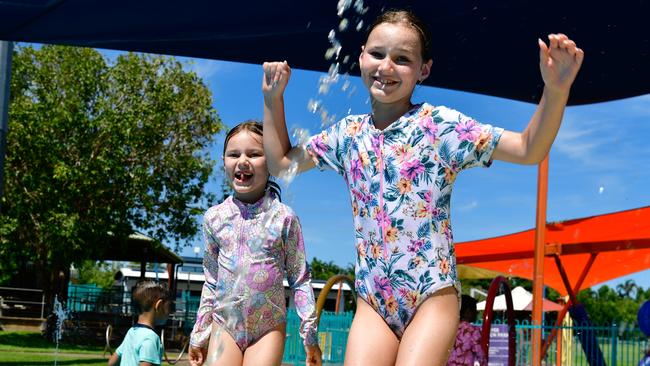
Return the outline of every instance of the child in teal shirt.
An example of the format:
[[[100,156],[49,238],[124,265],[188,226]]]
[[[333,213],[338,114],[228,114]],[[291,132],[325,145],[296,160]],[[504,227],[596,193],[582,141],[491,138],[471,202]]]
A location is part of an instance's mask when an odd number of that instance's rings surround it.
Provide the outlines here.
[[[139,309],[138,323],[133,326],[127,333],[122,343],[108,361],[108,366],[150,366],[162,364],[163,346],[159,336],[154,330],[154,325],[165,325],[170,309],[170,295],[165,286],[152,280],[146,280],[138,283],[133,291],[133,299]]]

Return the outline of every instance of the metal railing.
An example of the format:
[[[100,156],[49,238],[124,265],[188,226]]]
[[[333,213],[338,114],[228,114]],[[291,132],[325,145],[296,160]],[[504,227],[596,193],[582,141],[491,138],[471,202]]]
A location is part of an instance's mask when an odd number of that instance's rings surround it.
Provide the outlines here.
[[[43,291],[39,289],[33,289],[6,287],[0,287],[0,316],[5,317],[38,318],[44,319],[45,303],[45,299]]]

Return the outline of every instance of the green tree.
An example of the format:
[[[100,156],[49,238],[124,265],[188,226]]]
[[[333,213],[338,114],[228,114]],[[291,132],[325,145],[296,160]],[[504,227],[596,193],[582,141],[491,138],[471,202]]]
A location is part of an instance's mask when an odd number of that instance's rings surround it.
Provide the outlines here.
[[[595,291],[591,288],[583,290],[577,295],[577,300],[584,305],[589,315],[590,319],[594,324],[601,325],[614,323],[619,324],[623,323],[632,324],[636,322],[637,313],[640,306],[644,300],[643,296],[635,298],[627,297],[621,297],[617,291],[604,284]],[[638,292],[644,293],[641,287]]]
[[[342,274],[348,275],[354,280],[354,266],[351,264],[344,268],[337,265],[332,261],[327,262],[320,260],[316,258],[313,258],[310,264],[311,273],[313,279],[322,280],[327,280],[335,275]]]
[[[68,280],[60,277],[74,261],[93,258],[112,235],[120,237],[139,231],[178,248],[198,232],[197,218],[214,198],[203,192],[214,165],[208,154],[214,135],[223,128],[212,105],[211,94],[196,74],[185,70],[179,62],[169,57],[127,54],[109,63],[96,49],[44,46],[39,49],[20,47],[13,53],[5,191],[0,219],[0,274],[4,279],[15,274],[17,263],[32,261],[49,299],[53,298],[51,291],[64,291],[55,285]]]
[[[115,280],[115,275],[119,269],[118,263],[110,263],[92,260],[79,261],[79,262],[76,268],[77,274],[76,279],[72,277],[71,282],[79,284],[94,284],[105,289],[111,289]]]

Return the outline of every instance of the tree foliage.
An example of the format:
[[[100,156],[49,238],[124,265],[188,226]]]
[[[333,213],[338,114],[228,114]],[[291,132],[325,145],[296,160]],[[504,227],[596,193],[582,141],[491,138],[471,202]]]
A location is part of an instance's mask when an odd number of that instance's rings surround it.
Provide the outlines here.
[[[641,287],[634,285],[635,291],[634,296],[621,296],[620,289],[616,290],[606,285],[602,285],[596,290],[591,289],[586,289],[580,292],[577,297],[579,302],[584,305],[589,315],[591,321],[595,324],[620,324],[624,323],[629,324],[633,324],[637,322],[637,313],[642,303],[650,299],[650,287],[645,291]],[[624,288],[630,285],[630,280],[633,285],[635,283],[629,279],[626,283],[618,286]]]
[[[115,262],[110,263],[106,262],[91,260],[80,261],[76,268],[76,278],[71,278],[71,283],[82,284],[94,284],[105,289],[111,289],[115,281],[115,276],[119,268],[119,263]]]
[[[71,262],[93,257],[110,234],[122,237],[139,230],[165,243],[173,243],[176,247],[197,233],[197,218],[213,199],[203,192],[214,165],[208,154],[214,135],[223,127],[212,106],[211,93],[196,74],[186,71],[179,62],[169,57],[128,54],[110,62],[94,49],[55,46],[44,46],[40,49],[18,47],[13,56],[4,194],[0,219],[0,272],[5,278],[13,274],[17,263],[27,260],[34,262],[38,270],[45,274],[67,269]],[[46,289],[52,278],[43,278],[42,286]]]
[[[354,266],[350,264],[348,267],[344,268],[337,265],[332,261],[327,262],[320,260],[316,258],[313,258],[310,264],[311,273],[313,279],[322,280],[327,280],[333,276],[340,274],[350,275],[349,276],[354,279]]]

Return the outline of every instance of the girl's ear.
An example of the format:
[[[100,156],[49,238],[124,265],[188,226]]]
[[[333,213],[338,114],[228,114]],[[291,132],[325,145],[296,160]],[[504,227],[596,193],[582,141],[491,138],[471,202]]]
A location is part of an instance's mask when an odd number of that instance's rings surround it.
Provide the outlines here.
[[[429,62],[423,63],[421,70],[421,75],[419,79],[419,82],[423,82],[426,78],[427,79],[430,74],[432,64],[432,60],[427,61]]]
[[[362,58],[364,51],[365,47],[363,44],[361,47],[361,52],[359,56],[359,65],[361,68],[362,64]]]

